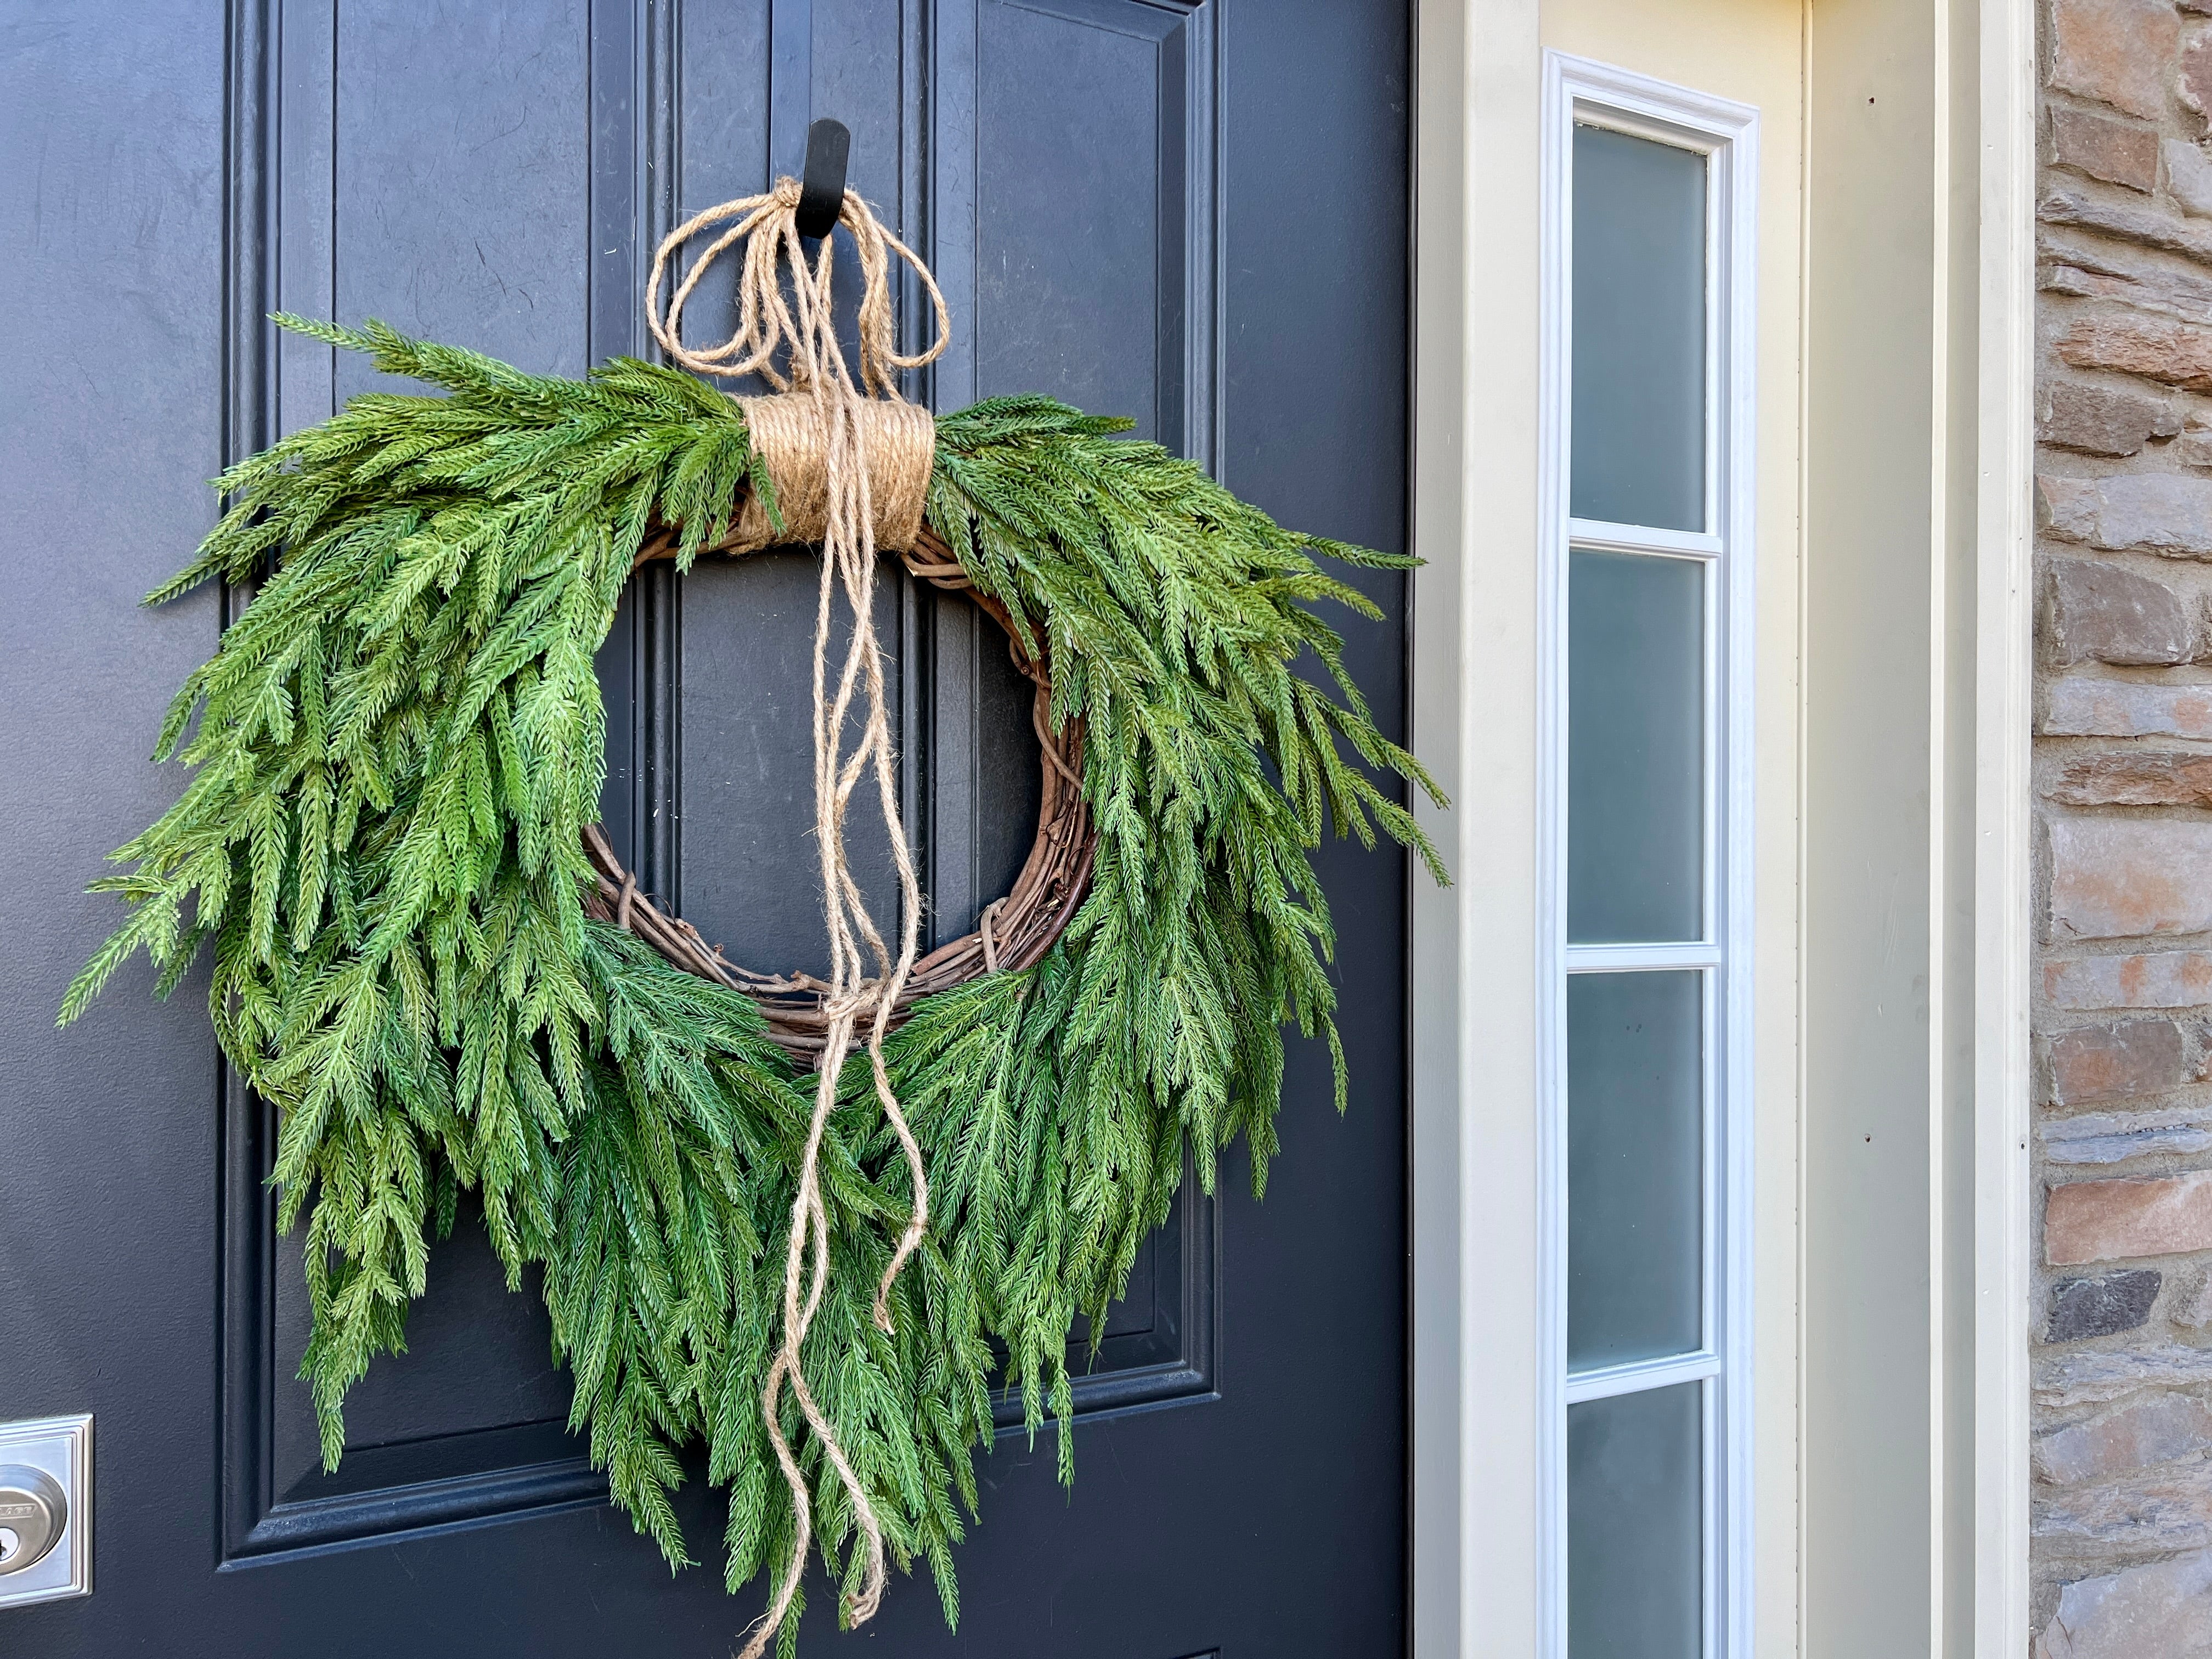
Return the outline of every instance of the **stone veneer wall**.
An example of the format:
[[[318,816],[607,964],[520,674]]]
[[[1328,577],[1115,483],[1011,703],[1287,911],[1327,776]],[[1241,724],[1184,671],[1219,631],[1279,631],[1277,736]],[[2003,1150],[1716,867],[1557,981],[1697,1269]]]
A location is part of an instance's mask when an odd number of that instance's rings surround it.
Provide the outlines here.
[[[2167,1659],[2212,1655],[2212,0],[2044,0],[2039,198],[2038,879],[2042,940],[2036,965],[2038,1294],[2033,1334],[2034,1628],[2038,1659]]]

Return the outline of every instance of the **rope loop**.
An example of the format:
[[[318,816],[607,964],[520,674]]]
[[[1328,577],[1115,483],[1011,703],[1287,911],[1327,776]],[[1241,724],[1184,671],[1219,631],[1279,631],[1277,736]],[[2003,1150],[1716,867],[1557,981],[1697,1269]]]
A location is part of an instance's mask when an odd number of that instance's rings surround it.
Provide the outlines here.
[[[733,380],[758,374],[778,392],[806,386],[819,362],[817,335],[827,328],[835,234],[821,239],[811,269],[796,222],[801,186],[787,176],[765,194],[738,198],[706,210],[678,226],[659,246],[644,297],[649,330],[671,362],[692,372]],[[896,373],[934,362],[948,345],[951,319],[942,293],[923,260],[879,222],[857,191],[846,191],[837,222],[854,239],[863,274],[858,321],[861,386],[871,396],[896,398]],[[684,310],[704,274],[724,253],[744,243],[738,288],[737,328],[718,346],[691,348],[681,337]],[[890,294],[890,260],[894,254],[916,275],[934,310],[935,337],[927,347],[908,356],[896,349],[896,317]],[[663,283],[684,245],[718,224],[727,226],[694,260],[676,284],[664,318],[660,297]],[[787,265],[796,278],[788,300],[779,271]]]

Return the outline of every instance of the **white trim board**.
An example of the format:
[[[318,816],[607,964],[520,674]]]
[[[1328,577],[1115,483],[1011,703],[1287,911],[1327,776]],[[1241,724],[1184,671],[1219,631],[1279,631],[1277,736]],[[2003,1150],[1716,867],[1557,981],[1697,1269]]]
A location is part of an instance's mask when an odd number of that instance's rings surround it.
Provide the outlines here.
[[[1973,1425],[1972,1467],[1974,1654],[1977,1659],[2017,1659],[2029,1643],[2030,1543],[2028,1449],[2033,1217],[2030,1153],[2031,787],[2033,646],[2032,510],[2035,298],[2033,274],[2036,90],[2035,11],[2029,0],[1986,0],[1979,8],[1976,425],[1973,945]]]

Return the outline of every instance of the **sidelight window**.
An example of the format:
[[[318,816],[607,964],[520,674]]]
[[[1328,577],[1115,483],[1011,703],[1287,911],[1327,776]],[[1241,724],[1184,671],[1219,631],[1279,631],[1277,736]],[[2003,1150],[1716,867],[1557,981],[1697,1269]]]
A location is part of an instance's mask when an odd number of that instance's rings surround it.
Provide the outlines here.
[[[1547,353],[1548,681],[1545,963],[1549,1622],[1553,1659],[1711,1659],[1747,1651],[1747,1273],[1740,1259],[1747,1225],[1748,933],[1750,491],[1750,243],[1753,111],[1555,54],[1550,64]]]

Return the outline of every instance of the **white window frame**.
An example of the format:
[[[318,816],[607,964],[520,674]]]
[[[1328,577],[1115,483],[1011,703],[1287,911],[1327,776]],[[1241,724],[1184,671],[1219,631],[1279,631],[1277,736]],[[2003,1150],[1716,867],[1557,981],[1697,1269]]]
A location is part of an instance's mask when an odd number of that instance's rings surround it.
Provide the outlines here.
[[[1544,57],[1538,469],[1539,489],[1538,905],[1540,1392],[1543,1441],[1538,1450],[1541,1654],[1567,1659],[1566,1419],[1571,1403],[1695,1380],[1704,1386],[1704,1651],[1708,1659],[1749,1659],[1753,1635],[1752,1268],[1753,962],[1756,219],[1758,112],[1754,108],[1555,51]],[[1699,1352],[1567,1376],[1566,977],[1574,972],[1695,969],[1703,979],[1705,1153],[1704,1342]],[[1695,559],[1706,566],[1704,934],[1698,942],[1658,945],[1569,945],[1566,939],[1567,581],[1571,550]],[[1705,532],[1665,531],[1575,520],[1569,512],[1571,368],[1571,180],[1574,127],[1594,125],[1707,155]]]

